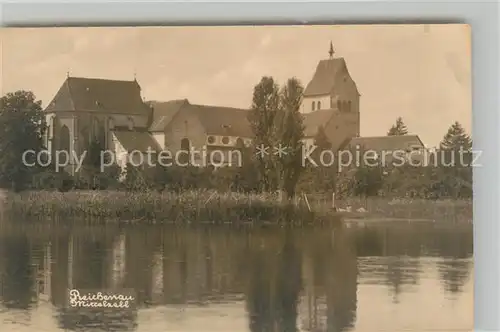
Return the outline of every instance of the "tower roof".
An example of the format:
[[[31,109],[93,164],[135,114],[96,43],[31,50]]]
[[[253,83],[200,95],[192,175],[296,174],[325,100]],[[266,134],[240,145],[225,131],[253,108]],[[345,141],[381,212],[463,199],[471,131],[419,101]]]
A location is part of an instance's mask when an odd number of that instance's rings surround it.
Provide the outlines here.
[[[329,53],[330,59],[334,57],[333,56],[335,52],[333,47],[333,43],[331,42],[330,42],[330,46]]]
[[[312,79],[305,88],[304,95],[305,96],[323,95],[330,94],[335,84],[338,74],[347,70],[346,64],[344,58],[333,58],[329,59],[320,61],[317,67],[314,75]]]

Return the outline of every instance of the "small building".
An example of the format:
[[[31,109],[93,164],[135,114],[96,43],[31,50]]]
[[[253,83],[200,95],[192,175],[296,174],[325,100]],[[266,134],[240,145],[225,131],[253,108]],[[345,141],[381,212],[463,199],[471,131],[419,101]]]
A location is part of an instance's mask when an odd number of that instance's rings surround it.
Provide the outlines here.
[[[403,164],[411,160],[415,164],[424,160],[426,152],[425,146],[418,135],[398,135],[396,136],[360,137],[355,137],[345,142],[342,146],[341,150],[345,151],[349,151],[354,154],[359,151],[360,158],[367,158],[379,160],[385,165],[394,164],[394,165]]]

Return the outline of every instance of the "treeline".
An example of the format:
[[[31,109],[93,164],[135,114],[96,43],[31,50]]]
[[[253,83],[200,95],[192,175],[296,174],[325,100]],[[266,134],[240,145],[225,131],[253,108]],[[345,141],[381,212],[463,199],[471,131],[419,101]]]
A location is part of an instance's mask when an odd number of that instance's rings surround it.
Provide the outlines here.
[[[22,161],[22,153],[27,150],[40,151],[45,149],[42,138],[46,127],[40,103],[31,92],[21,91],[10,93],[1,98],[0,123],[0,187],[11,189],[16,191],[29,189],[42,190],[50,189],[64,191],[75,189],[158,190],[182,191],[188,189],[213,189],[221,191],[256,192],[273,192],[279,190],[290,198],[299,192],[314,193],[330,195],[335,191],[339,197],[362,196],[377,196],[435,198],[466,198],[472,196],[472,167],[470,163],[440,163],[427,166],[410,166],[388,167],[384,165],[351,165],[340,170],[336,167],[322,166],[316,167],[308,163],[303,167],[302,141],[304,134],[303,118],[299,111],[303,91],[303,87],[297,79],[291,78],[283,86],[279,86],[272,77],[263,77],[255,87],[249,119],[254,136],[250,147],[240,146],[243,158],[241,167],[224,167],[220,168],[187,166],[155,167],[134,167],[129,164],[123,172],[117,165],[107,167],[101,172],[100,157],[102,149],[97,142],[92,144],[82,169],[75,176],[55,171],[53,166],[40,167],[32,157],[26,161],[36,165],[28,168]],[[464,151],[471,151],[472,141],[457,121],[446,132],[438,150],[450,158]],[[324,131],[320,126],[315,140],[316,150],[313,159],[318,160],[318,152],[332,148]],[[408,130],[402,119],[398,118],[387,134],[392,135],[407,135]],[[280,146],[287,146],[286,153],[280,156],[277,152]],[[258,153],[262,147],[267,147],[267,153]]]

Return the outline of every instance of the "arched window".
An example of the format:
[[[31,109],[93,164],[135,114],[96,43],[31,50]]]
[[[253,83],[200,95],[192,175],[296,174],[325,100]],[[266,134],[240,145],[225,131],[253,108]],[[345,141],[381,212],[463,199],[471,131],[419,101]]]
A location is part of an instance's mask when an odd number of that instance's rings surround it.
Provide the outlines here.
[[[47,137],[49,140],[53,138],[54,137],[55,129],[55,123],[56,125],[55,117],[56,116],[52,115],[48,117],[47,122]]]
[[[179,159],[180,163],[185,164],[189,163],[190,147],[190,142],[188,138],[183,138],[181,141],[181,148],[180,146],[182,153]]]
[[[63,163],[66,163],[66,157],[69,156],[71,144],[70,139],[70,133],[69,128],[65,125],[63,125],[60,130],[59,141],[59,151],[63,151],[67,152],[62,154],[63,156],[61,161],[59,162]]]
[[[114,118],[112,117],[111,116],[108,120],[108,127],[110,130],[114,130],[115,126]]]
[[[351,109],[352,105],[351,101],[348,101],[348,105],[347,109],[349,112],[353,109]]]
[[[315,103],[316,102],[312,101],[312,111],[316,110],[315,109]]]
[[[98,140],[100,132],[100,127],[99,122],[97,118],[94,118],[93,122],[93,126],[92,130],[94,138],[94,140]]]
[[[320,110],[321,108],[321,103],[319,100],[318,103],[317,109]]]
[[[244,142],[241,138],[237,138],[236,143],[236,148],[239,149],[243,149],[245,146]]]
[[[44,136],[44,144],[47,149],[49,146],[49,142],[52,137],[53,123],[52,116],[48,116],[47,118],[46,116],[46,126]]]

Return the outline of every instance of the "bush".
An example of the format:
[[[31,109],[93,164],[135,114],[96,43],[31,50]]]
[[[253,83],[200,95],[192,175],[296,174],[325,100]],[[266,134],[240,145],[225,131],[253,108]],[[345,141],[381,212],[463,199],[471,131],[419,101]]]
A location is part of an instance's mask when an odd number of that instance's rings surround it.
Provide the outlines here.
[[[65,172],[58,172],[49,169],[45,169],[33,175],[31,189],[40,190],[58,190],[63,192],[68,191],[73,188],[75,184],[74,179],[70,175]]]

